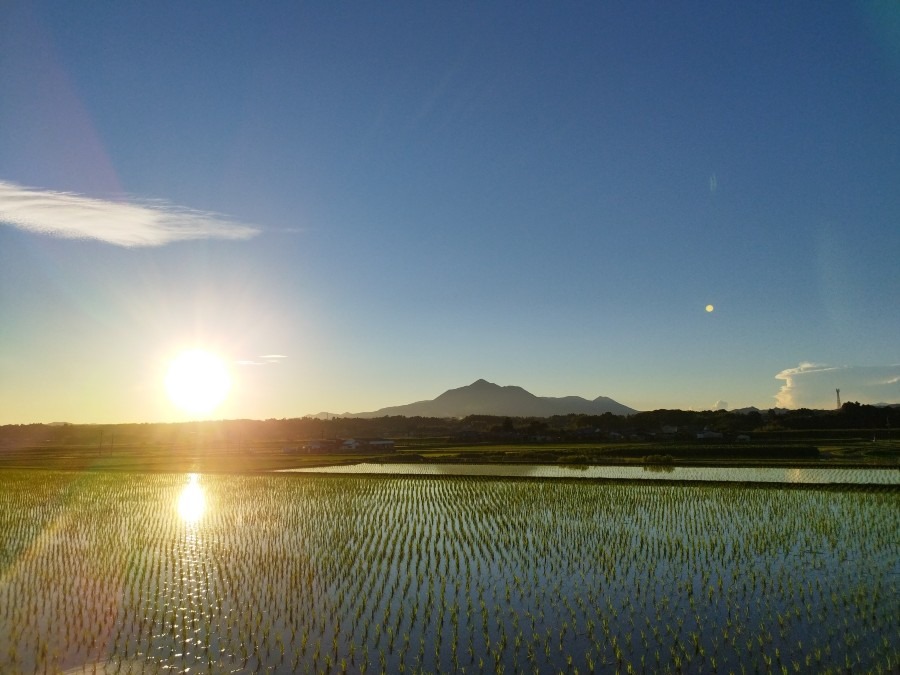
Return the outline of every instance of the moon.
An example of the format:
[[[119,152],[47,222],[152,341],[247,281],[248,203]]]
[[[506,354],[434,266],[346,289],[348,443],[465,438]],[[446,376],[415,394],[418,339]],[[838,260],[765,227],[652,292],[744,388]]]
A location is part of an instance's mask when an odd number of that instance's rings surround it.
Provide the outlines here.
[[[714,310],[714,306],[711,304],[707,304],[705,308],[705,311],[708,313],[712,313]]]
[[[172,403],[186,413],[201,415],[209,415],[226,399],[231,387],[231,379],[227,369],[221,358],[203,349],[193,349],[182,352],[171,362],[165,380],[166,391]]]

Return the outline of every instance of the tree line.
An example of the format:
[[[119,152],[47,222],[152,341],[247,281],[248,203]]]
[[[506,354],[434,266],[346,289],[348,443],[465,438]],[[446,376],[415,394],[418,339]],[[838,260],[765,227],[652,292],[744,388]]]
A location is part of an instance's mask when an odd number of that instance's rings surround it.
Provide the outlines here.
[[[442,418],[389,416],[374,418],[339,418],[323,419],[311,417],[260,420],[231,420],[177,423],[113,424],[109,425],[33,424],[0,426],[0,450],[12,447],[74,445],[105,447],[149,445],[153,446],[204,445],[242,449],[253,443],[323,438],[386,438],[401,439],[446,438],[465,441],[516,439],[522,440],[581,439],[640,435],[646,437],[670,436],[693,437],[698,431],[707,430],[729,435],[764,433],[770,436],[808,430],[887,430],[900,428],[900,406],[876,406],[847,402],[839,410],[783,409],[736,411],[691,411],[668,409],[641,412],[626,416],[607,413],[600,415],[572,414],[544,418],[471,415],[461,418]]]

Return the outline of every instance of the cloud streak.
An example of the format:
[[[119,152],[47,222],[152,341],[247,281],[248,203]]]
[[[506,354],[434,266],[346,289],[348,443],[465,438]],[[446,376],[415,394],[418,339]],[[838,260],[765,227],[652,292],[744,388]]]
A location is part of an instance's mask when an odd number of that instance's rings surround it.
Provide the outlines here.
[[[804,362],[795,367],[783,370],[774,377],[785,382],[775,396],[776,406],[786,408],[805,408],[828,409],[836,405],[835,389],[841,389],[841,400],[871,404],[900,402],[900,364],[877,366],[834,366],[818,363]]]
[[[270,365],[283,363],[282,359],[286,359],[287,355],[275,354],[271,354],[267,355],[263,355],[256,357],[263,360],[262,361],[252,360],[254,359],[241,360],[234,362],[238,365],[249,366]]]
[[[92,239],[123,247],[155,247],[181,241],[206,239],[246,240],[260,233],[256,228],[230,220],[218,214],[203,212],[156,201],[140,201],[122,202],[98,199],[67,192],[59,192],[25,187],[0,180],[0,222],[30,232],[71,239]]]

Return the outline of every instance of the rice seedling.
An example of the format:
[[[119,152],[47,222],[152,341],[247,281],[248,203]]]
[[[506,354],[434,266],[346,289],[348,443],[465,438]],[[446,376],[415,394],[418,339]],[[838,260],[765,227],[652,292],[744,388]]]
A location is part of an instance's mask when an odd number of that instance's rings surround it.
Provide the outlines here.
[[[592,672],[611,670],[753,670],[885,670],[898,663],[900,493],[895,489],[824,489],[425,477],[179,475],[2,471],[0,475],[0,671],[116,670],[141,672],[250,670],[291,671],[542,670]]]

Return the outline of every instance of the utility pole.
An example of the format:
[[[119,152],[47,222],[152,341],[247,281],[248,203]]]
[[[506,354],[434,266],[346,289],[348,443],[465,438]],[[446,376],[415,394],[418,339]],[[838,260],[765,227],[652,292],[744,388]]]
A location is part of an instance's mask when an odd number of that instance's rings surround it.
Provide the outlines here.
[[[839,410],[841,409],[840,390],[839,388],[836,389],[837,409]]]

